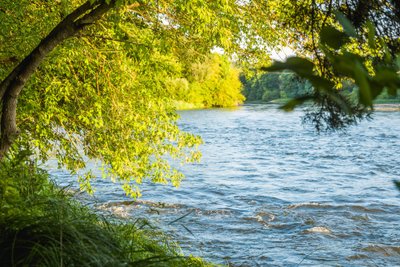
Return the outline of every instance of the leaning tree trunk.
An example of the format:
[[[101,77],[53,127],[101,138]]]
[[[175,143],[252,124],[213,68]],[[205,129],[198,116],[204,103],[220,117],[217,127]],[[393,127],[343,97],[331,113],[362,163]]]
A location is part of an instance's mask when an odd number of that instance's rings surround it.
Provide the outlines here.
[[[99,19],[115,5],[116,0],[107,1],[103,0],[91,1],[89,0],[80,6],[62,20],[39,44],[23,61],[19,63],[7,77],[0,83],[0,99],[2,107],[1,113],[0,132],[0,162],[8,151],[19,132],[16,123],[17,101],[20,94],[25,85],[28,80],[36,70],[45,57],[58,45],[65,40],[75,35],[79,32],[86,26],[92,24]]]

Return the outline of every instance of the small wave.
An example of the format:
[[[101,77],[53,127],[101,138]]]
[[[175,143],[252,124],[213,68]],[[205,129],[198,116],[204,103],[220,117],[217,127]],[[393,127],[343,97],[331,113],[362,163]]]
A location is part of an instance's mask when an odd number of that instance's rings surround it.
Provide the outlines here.
[[[371,219],[366,215],[353,215],[355,216],[351,216],[350,218],[355,221],[368,221]]]
[[[293,223],[287,222],[289,223],[274,223],[268,224],[268,227],[274,229],[278,230],[291,231],[296,229],[302,226],[301,223]]]
[[[129,218],[134,209],[139,209],[145,207],[149,208],[146,212],[151,214],[155,213],[159,214],[172,209],[176,210],[184,207],[183,205],[177,204],[173,204],[161,202],[155,202],[143,200],[130,200],[132,201],[126,200],[128,201],[118,201],[105,203],[95,206],[98,210],[110,212],[116,216],[122,218]]]
[[[258,221],[262,220],[260,221],[267,222],[271,222],[275,220],[276,216],[274,214],[266,212],[258,212],[255,217]]]
[[[396,246],[377,245],[370,245],[362,249],[363,251],[377,253],[383,254],[383,255],[388,257],[390,256],[394,256],[399,257],[400,255],[400,247]]]
[[[313,227],[305,230],[304,233],[317,233],[326,234],[330,234],[332,233],[331,230],[326,227],[318,226],[314,227]]]
[[[364,254],[357,254],[350,256],[345,259],[352,260],[357,260],[370,258],[366,255]]]
[[[375,208],[367,207],[359,205],[340,205],[336,206],[336,205],[323,204],[316,202],[306,202],[308,203],[304,203],[292,204],[287,206],[287,209],[311,208],[329,208],[334,209],[345,210],[350,209],[356,212],[375,213],[383,213],[386,211],[384,210],[379,208]]]
[[[253,221],[259,223],[264,226],[269,226],[269,223],[275,220],[276,218],[276,216],[274,214],[266,212],[259,212],[254,215],[255,216],[249,217],[244,217],[243,219],[247,221]]]
[[[369,208],[362,206],[356,205],[354,205],[349,207],[353,209],[353,210],[365,212],[372,213],[381,213],[385,212],[384,210],[377,208]]]
[[[114,207],[112,210],[113,213],[118,216],[122,218],[129,218],[130,216],[127,210],[122,207]]]
[[[224,209],[219,209],[221,210],[206,210],[201,213],[204,215],[209,215],[207,216],[218,215],[231,215],[232,213],[232,211]]]
[[[104,203],[98,207],[107,208],[119,206],[136,206],[140,205],[149,206],[155,208],[180,208],[184,207],[183,205],[179,204],[168,203],[162,202],[157,202],[142,200],[134,200],[130,201],[120,201]]]
[[[226,209],[207,210],[206,210],[199,208],[195,208],[191,209],[188,209],[194,211],[194,213],[198,216],[219,216],[231,216],[233,212],[233,211]]]
[[[108,206],[105,204],[97,206],[97,209],[100,210],[109,212],[118,217],[123,218],[125,219],[130,217],[129,213],[127,208],[123,206]]]
[[[117,201],[115,202],[108,202],[100,205],[96,207],[100,209],[105,209],[113,207],[124,206],[137,205],[139,204],[135,201]]]
[[[306,203],[301,203],[289,205],[287,208],[289,209],[306,208],[317,208],[326,207],[324,208],[332,207],[331,205],[323,204],[316,202],[308,202]]]

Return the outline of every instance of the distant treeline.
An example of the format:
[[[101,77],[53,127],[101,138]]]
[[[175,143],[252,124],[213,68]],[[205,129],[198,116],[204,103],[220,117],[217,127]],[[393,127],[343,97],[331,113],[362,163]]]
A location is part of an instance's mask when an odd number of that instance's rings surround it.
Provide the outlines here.
[[[270,101],[278,99],[283,99],[292,98],[306,94],[312,91],[311,85],[307,82],[299,78],[295,74],[288,72],[283,72],[281,73],[266,73],[254,76],[248,79],[245,76],[241,76],[241,80],[243,84],[243,93],[247,101]]]
[[[310,83],[289,72],[282,72],[280,73],[265,73],[254,76],[250,78],[246,78],[243,74],[240,78],[243,85],[243,89],[242,93],[246,97],[246,101],[263,101],[268,102],[276,100],[281,100],[293,98],[312,93],[313,89]],[[358,99],[358,88],[350,81],[344,81],[341,91],[351,99],[355,101]],[[377,98],[377,102],[400,102],[400,92],[398,92],[397,96],[391,96],[385,91]]]

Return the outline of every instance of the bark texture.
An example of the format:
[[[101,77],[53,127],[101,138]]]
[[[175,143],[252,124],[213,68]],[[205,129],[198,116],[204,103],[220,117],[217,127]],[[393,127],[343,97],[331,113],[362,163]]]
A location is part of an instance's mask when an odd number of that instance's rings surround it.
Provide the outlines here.
[[[25,85],[28,80],[36,70],[45,57],[58,45],[67,39],[74,36],[88,25],[92,24],[102,17],[108,11],[115,6],[115,0],[112,0],[107,3],[103,0],[96,1],[87,1],[64,18],[39,44],[25,59],[21,61],[5,79],[0,83],[1,118],[0,125],[0,161],[3,159],[13,143],[19,132],[16,124],[17,108],[17,104],[18,98]]]

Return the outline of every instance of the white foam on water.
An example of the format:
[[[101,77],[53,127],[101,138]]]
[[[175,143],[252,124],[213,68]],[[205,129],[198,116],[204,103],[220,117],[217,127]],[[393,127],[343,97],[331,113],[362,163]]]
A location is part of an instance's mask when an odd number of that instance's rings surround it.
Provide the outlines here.
[[[332,233],[331,230],[326,227],[320,226],[315,226],[317,227],[313,227],[304,231],[307,233],[317,233],[326,234],[330,234]]]

